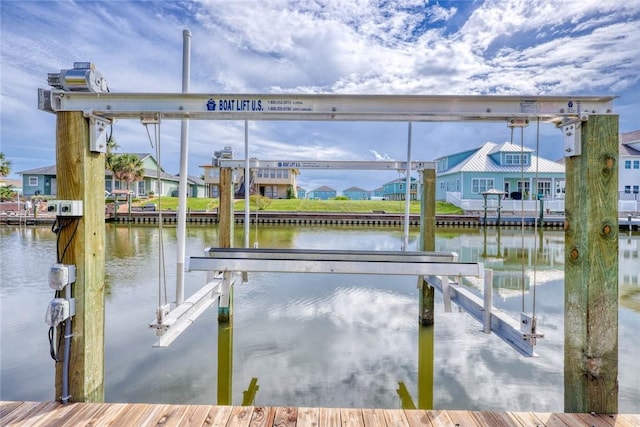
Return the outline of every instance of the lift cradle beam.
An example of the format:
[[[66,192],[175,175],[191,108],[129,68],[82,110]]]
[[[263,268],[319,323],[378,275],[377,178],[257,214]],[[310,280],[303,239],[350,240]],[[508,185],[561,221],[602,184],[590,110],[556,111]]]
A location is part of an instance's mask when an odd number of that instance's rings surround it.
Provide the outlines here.
[[[558,124],[571,119],[577,119],[593,114],[612,114],[614,96],[474,96],[448,95],[358,95],[336,94],[212,94],[178,93],[114,93],[70,92],[38,89],[38,106],[40,110],[52,112],[75,111],[107,119],[127,118],[132,119],[150,119],[249,120],[355,121],[501,121],[516,118],[537,118]]]
[[[507,314],[493,307],[491,297],[492,275],[490,270],[485,270],[483,263],[458,262],[458,254],[451,252],[404,252],[382,251],[318,250],[295,249],[291,250],[278,249],[206,248],[204,257],[189,257],[186,266],[189,271],[223,271],[228,274],[235,272],[350,274],[425,276],[429,284],[442,293],[446,307],[452,302],[483,324],[485,333],[494,333],[521,354],[525,356],[535,356],[533,349],[537,339],[543,335],[524,331],[521,325]],[[449,284],[447,276],[458,277],[476,277],[484,282],[484,300],[460,284]]]

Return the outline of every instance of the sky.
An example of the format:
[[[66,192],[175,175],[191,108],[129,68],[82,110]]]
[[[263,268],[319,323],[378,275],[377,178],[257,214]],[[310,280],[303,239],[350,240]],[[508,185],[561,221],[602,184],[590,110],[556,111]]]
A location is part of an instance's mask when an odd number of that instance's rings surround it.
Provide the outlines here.
[[[85,1],[0,1],[0,150],[12,163],[12,173],[55,164],[55,116],[37,109],[37,88],[48,89],[47,74],[70,68],[77,61],[91,61],[108,82],[110,92],[182,92],[183,29],[191,31],[191,93],[316,93],[462,95],[615,95],[614,112],[620,115],[620,132],[640,130],[640,0],[488,0],[484,1],[366,0],[291,0]],[[407,156],[407,124],[372,122],[249,122],[250,157],[267,160],[405,160]],[[412,124],[412,160],[426,161],[479,146],[488,141],[500,143],[510,140],[510,129],[503,123],[453,123],[432,122]],[[190,175],[200,176],[216,150],[232,145],[236,158],[244,159],[244,121],[190,121],[188,162]],[[369,191],[400,175],[395,172],[312,171],[302,170],[297,182],[308,191],[326,184],[339,192],[354,185]],[[154,153],[144,127],[136,120],[118,120],[112,130],[121,152]],[[161,163],[166,172],[179,173],[180,121],[163,121],[161,128]],[[551,124],[540,126],[540,155],[555,161],[562,157],[562,133]],[[523,145],[535,148],[538,137],[535,125],[525,129]]]

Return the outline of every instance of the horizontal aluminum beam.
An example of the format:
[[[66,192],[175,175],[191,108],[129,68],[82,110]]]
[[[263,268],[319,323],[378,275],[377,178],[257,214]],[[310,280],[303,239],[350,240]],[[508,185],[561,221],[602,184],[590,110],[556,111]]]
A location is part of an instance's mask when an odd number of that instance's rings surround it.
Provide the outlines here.
[[[160,323],[157,318],[149,324],[150,328],[155,329],[159,338],[153,346],[156,347],[167,347],[210,306],[217,301],[218,297],[222,294],[222,278],[216,278],[204,286],[196,292],[186,301],[169,312],[165,318]]]
[[[112,93],[71,92],[39,89],[38,94],[39,109],[52,112],[67,111],[80,111],[86,114],[105,118],[138,119],[155,121],[163,119],[242,120],[363,121],[500,121],[515,118],[539,118],[544,121],[560,122],[590,114],[612,114],[614,96],[471,96],[449,95],[358,95],[336,94],[198,94],[168,93]]]
[[[292,160],[288,161],[276,160],[264,160],[250,159],[250,168],[287,169],[305,169],[328,170],[334,169],[345,170],[407,170],[407,162],[391,161],[306,161]],[[245,168],[245,160],[235,159],[230,160],[220,159],[217,162],[217,166],[231,168]],[[436,170],[436,162],[410,162],[411,170]]]
[[[215,248],[209,250],[207,257],[188,257],[187,267],[188,271],[228,271],[251,272],[359,274],[382,275],[459,275],[481,277],[483,266],[478,263],[456,263],[456,253],[422,253],[400,252],[327,251],[272,250],[240,249],[232,250]]]

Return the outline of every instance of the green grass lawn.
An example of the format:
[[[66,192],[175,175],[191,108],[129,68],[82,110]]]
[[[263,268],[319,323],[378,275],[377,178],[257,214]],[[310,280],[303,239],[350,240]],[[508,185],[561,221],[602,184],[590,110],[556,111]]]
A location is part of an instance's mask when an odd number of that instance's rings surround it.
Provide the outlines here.
[[[368,213],[374,211],[384,211],[388,213],[404,213],[404,201],[378,201],[366,200],[362,201],[342,200],[325,200],[287,199],[273,199],[264,211],[323,212]],[[199,211],[213,210],[218,207],[219,200],[207,198],[187,198],[187,205],[188,209]],[[436,214],[463,214],[462,209],[446,202],[436,202]],[[160,199],[163,210],[177,210],[178,197],[164,197]],[[410,209],[410,213],[420,213],[420,201],[412,201]],[[244,211],[244,200],[236,200],[234,207],[236,211]],[[157,205],[158,199],[154,198],[138,202],[139,205],[152,204]],[[257,207],[251,203],[250,210],[255,211]]]

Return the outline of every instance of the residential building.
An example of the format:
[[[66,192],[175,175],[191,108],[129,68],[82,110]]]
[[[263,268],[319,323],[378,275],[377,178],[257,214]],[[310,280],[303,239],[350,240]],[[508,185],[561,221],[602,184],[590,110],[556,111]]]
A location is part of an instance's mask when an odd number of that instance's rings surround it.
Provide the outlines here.
[[[257,194],[274,199],[280,199],[295,198],[297,195],[293,189],[297,188],[296,182],[296,178],[299,173],[297,169],[283,168],[258,168],[252,170],[250,194]],[[212,164],[199,166],[204,169],[205,194],[209,197],[220,197],[220,168]],[[240,168],[236,169],[235,180],[236,196],[241,198],[244,194],[243,184],[244,180],[244,169]]]
[[[346,197],[350,200],[366,200],[370,199],[369,192],[361,188],[356,186],[352,186],[342,191],[342,195]]]
[[[536,199],[536,194],[541,198],[564,198],[565,188],[565,168],[564,164],[537,156],[535,150],[508,142],[501,144],[487,142],[479,147],[445,156],[437,159],[436,186],[436,200],[445,200],[448,192],[455,193],[458,199],[483,199],[482,193],[492,189],[506,191],[506,199]]]
[[[160,184],[157,177],[158,172],[156,159],[151,155],[146,153],[131,153],[141,160],[143,167],[143,179],[129,184],[134,197],[145,197],[151,195],[177,196],[179,187],[179,177],[167,173],[160,167]],[[56,164],[39,168],[18,172],[22,177],[24,196],[28,197],[37,195],[55,198],[57,193]],[[127,182],[115,179],[112,171],[106,170],[105,175],[105,190],[110,192],[114,190],[122,190],[127,188]],[[188,197],[200,197],[200,194],[204,194],[204,182],[197,177],[188,177]]]
[[[384,187],[379,187],[369,192],[369,199],[374,200],[380,200],[384,199]]]
[[[300,199],[305,199],[307,194],[305,193],[307,193],[305,189],[299,186],[296,187],[297,198]]]
[[[313,199],[326,200],[335,199],[337,195],[336,190],[330,187],[326,186],[321,186],[311,191],[309,191],[307,195],[309,199]]]
[[[257,194],[274,199],[279,199],[296,198],[297,194],[296,191],[297,187],[296,180],[300,170],[293,168],[283,167],[281,168],[257,168],[251,169],[250,186],[250,194]],[[217,165],[219,159],[233,159],[233,148],[226,145],[223,149],[215,152],[211,164],[201,165],[204,170],[205,194],[209,197],[220,197],[220,169]],[[244,197],[244,168],[237,168],[234,175],[235,197]]]
[[[383,185],[383,200],[405,200],[406,196],[406,178],[399,178],[392,181],[388,182]],[[419,200],[418,185],[416,178],[411,177],[410,194],[410,200]]]
[[[619,200],[640,200],[640,129],[632,132],[624,133],[620,134],[619,153]]]

